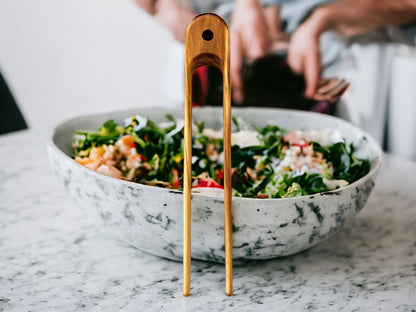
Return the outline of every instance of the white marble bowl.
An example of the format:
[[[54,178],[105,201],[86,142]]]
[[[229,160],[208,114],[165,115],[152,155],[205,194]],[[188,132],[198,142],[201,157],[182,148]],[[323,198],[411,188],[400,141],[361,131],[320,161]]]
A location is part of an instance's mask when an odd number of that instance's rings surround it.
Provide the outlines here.
[[[293,254],[310,247],[322,241],[339,229],[346,219],[355,215],[363,208],[373,188],[376,176],[380,168],[382,153],[377,143],[368,135],[358,128],[340,119],[321,114],[288,110],[252,108],[233,108],[233,116],[240,116],[254,125],[276,124],[288,130],[309,129],[336,129],[346,138],[347,142],[354,142],[358,148],[359,156],[371,159],[371,172],[356,182],[337,190],[314,195],[283,199],[265,199],[233,198],[233,257],[235,262],[250,260],[265,259]],[[48,146],[49,155],[55,172],[75,200],[89,211],[93,212],[112,228],[123,241],[144,251],[163,257],[176,260],[182,260],[183,197],[181,192],[124,181],[102,175],[78,164],[71,158],[72,152],[71,144],[76,130],[95,130],[108,119],[113,119],[117,122],[123,122],[125,118],[138,113],[145,115],[157,122],[164,120],[167,113],[179,118],[183,118],[183,112],[179,110],[145,109],[133,110],[81,117],[70,120],[56,127]],[[223,213],[223,199],[219,197],[211,197],[199,194],[192,194],[192,257],[196,259],[220,262],[224,262]],[[221,128],[222,108],[194,109],[194,121],[204,120],[207,126]]]

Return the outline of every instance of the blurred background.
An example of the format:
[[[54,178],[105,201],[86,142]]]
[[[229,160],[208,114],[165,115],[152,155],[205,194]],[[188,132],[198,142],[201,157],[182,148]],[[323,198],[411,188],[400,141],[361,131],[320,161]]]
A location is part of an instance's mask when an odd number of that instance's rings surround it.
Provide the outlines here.
[[[175,40],[174,36],[152,16],[132,0],[0,0],[0,47],[1,97],[0,124],[12,123],[10,131],[26,127],[30,129],[52,127],[62,121],[75,116],[132,108],[150,107],[183,107],[183,44]],[[323,54],[324,75],[330,77],[342,77],[351,85],[336,105],[335,114],[358,125],[368,132],[390,153],[416,160],[416,55],[413,36],[413,46],[399,41],[392,42],[373,35],[353,42],[346,42],[329,32],[321,37]],[[286,23],[287,29],[297,27],[289,23],[300,9],[295,1],[282,5],[281,18],[289,17]],[[335,66],[330,66],[334,55],[343,60]],[[17,116],[16,105],[24,119]]]
[[[174,39],[151,17],[130,0],[76,0],[72,1],[38,0],[34,1],[22,0],[12,1],[4,0],[0,2],[0,65],[1,71],[30,128],[49,124],[53,124],[73,116],[127,108],[162,104],[160,91],[161,72],[168,53],[168,47]]]

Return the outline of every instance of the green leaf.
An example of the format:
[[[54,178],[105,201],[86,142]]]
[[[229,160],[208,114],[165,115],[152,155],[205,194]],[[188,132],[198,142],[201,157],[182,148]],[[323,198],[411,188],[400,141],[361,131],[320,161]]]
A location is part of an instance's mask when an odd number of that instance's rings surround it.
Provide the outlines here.
[[[238,122],[237,118],[233,116],[232,119],[232,120],[236,127],[236,131],[239,132],[240,130],[239,122]]]
[[[115,120],[108,120],[97,130],[99,130],[99,134],[103,136],[113,136],[119,134],[116,129],[118,125],[113,121]]]
[[[232,177],[232,181],[236,196],[256,197],[260,194],[267,194],[270,198],[279,197],[289,197],[305,195],[326,191],[327,187],[323,182],[323,177],[330,179],[342,179],[352,183],[369,172],[370,168],[369,160],[358,159],[354,155],[355,148],[353,144],[347,146],[344,141],[327,146],[322,146],[316,142],[311,143],[314,151],[322,153],[325,161],[322,165],[324,174],[308,173],[299,174],[290,172],[274,172],[270,164],[275,164],[284,157],[281,149],[289,144],[283,140],[284,130],[274,125],[269,125],[263,128],[257,129],[262,145],[243,148],[232,146],[232,166],[235,171]],[[95,132],[78,131],[73,146],[76,155],[87,158],[92,148],[100,146],[104,144],[109,145],[113,144],[124,135],[129,134],[135,139],[137,152],[144,156],[152,169],[146,169],[144,175],[134,176],[134,181],[146,182],[155,180],[160,181],[170,182],[172,177],[172,169],[178,170],[180,180],[183,172],[183,127],[170,114],[165,117],[173,123],[163,129],[147,118],[137,115],[126,120],[126,127],[118,125],[112,120],[108,120]],[[221,154],[223,147],[223,139],[212,139],[202,134],[205,127],[204,122],[196,123],[198,129],[192,139],[192,154],[196,159],[192,167],[193,174],[198,175],[204,172],[221,184],[223,165],[211,159],[212,153],[211,143],[215,146],[214,152]],[[233,121],[238,129],[246,124],[233,117]]]

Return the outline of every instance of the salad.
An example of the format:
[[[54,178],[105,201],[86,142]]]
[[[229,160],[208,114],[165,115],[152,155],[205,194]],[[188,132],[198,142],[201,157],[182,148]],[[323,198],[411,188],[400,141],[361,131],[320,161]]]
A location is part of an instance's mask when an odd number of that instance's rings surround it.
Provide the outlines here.
[[[268,125],[262,128],[253,127],[243,120],[233,118],[234,128],[232,135],[232,176],[233,196],[257,198],[283,198],[314,194],[339,188],[354,182],[368,173],[370,169],[370,160],[356,158],[353,144],[347,144],[338,133],[327,131],[297,131],[289,132],[274,125]],[[158,124],[143,116],[137,115],[127,119],[124,125],[117,124],[112,120],[107,121],[95,132],[76,131],[73,147],[75,161],[90,169],[112,177],[144,184],[174,189],[182,189],[183,159],[183,136],[184,122],[168,115],[165,122]],[[223,150],[222,132],[205,127],[204,122],[193,124],[192,169],[192,187],[223,188]]]

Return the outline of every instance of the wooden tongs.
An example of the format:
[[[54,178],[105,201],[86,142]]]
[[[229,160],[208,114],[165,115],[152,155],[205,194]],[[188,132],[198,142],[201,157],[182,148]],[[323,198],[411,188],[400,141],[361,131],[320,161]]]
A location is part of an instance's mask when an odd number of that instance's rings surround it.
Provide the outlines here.
[[[192,75],[197,68],[204,65],[214,66],[222,73],[223,79],[223,141],[224,163],[224,229],[225,251],[225,268],[226,284],[225,291],[230,297],[233,293],[232,278],[232,195],[231,172],[231,99],[230,76],[230,52],[229,33],[227,25],[221,18],[213,14],[203,14],[196,17],[188,27],[185,38],[185,118],[184,141],[184,176],[183,180],[184,194],[184,205],[183,258],[183,272],[184,276],[183,287],[183,296],[190,296],[191,239],[191,206],[192,160]]]

